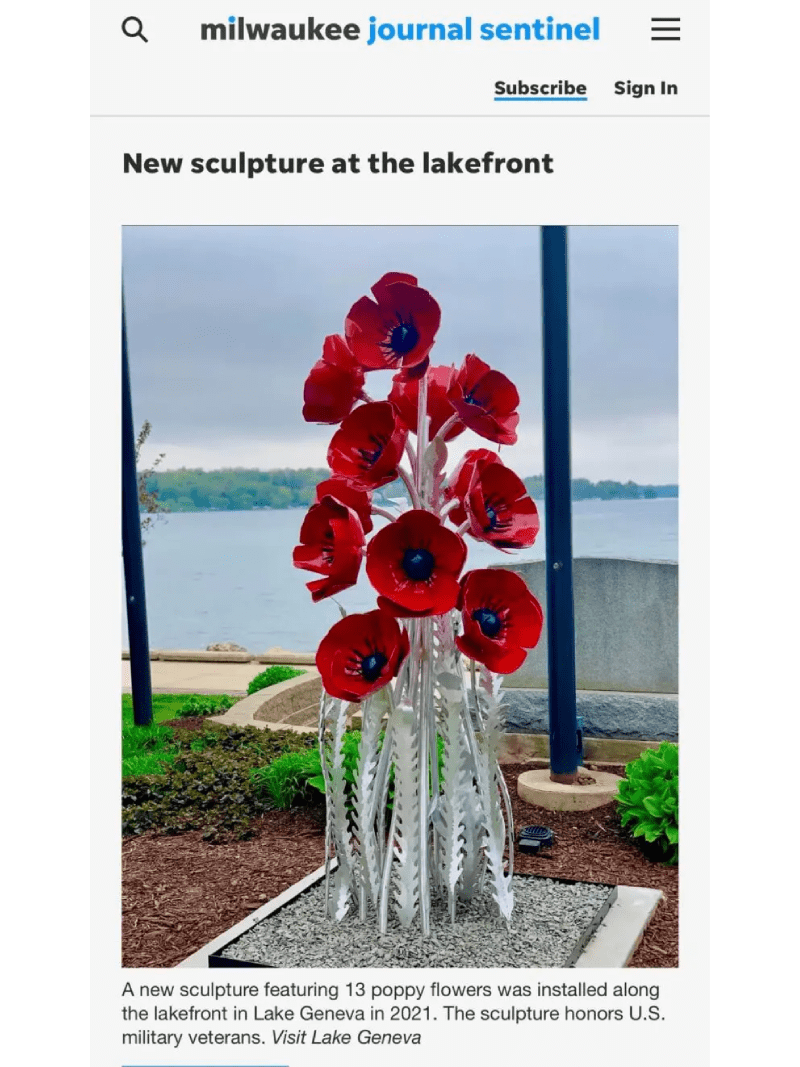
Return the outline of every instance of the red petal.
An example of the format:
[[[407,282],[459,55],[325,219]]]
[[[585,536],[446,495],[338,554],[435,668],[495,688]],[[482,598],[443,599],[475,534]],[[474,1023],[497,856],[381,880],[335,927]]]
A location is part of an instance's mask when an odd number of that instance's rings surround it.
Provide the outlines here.
[[[409,274],[394,272],[387,272],[372,286],[371,290],[378,301],[381,302],[387,286],[400,282],[415,286],[417,285],[417,278]]]
[[[425,617],[430,614],[427,610],[416,612],[401,605],[395,603],[388,598],[383,596],[377,596],[378,607],[393,616],[401,618],[418,617]]]
[[[357,367],[351,369],[332,365],[321,359],[313,366],[304,386],[304,399],[303,416],[306,421],[327,424],[334,424],[342,421],[351,411],[363,388],[364,382],[363,372]]]
[[[397,282],[386,286],[379,299],[379,306],[389,308],[406,321],[413,321],[421,340],[426,346],[426,354],[433,342],[434,337],[440,326],[441,310],[438,304],[428,291],[417,286],[403,282]]]
[[[493,673],[502,674],[512,673],[521,667],[527,655],[526,649],[515,646],[501,646],[494,648],[487,644],[472,641],[464,636],[456,636],[456,644],[463,654],[482,663]]]
[[[318,483],[316,489],[316,496],[317,502],[321,501],[325,496],[329,496],[356,512],[360,520],[363,531],[367,535],[374,528],[371,516],[371,493],[366,490],[354,486],[345,479],[334,477]]]
[[[480,380],[476,387],[474,387],[475,399],[491,413],[498,417],[500,413],[505,414],[513,412],[519,406],[519,394],[517,388],[510,379],[499,371],[489,370]]]
[[[360,373],[363,384],[363,375],[353,354],[349,347],[345,338],[339,335],[329,335],[324,339],[322,360],[327,364]]]

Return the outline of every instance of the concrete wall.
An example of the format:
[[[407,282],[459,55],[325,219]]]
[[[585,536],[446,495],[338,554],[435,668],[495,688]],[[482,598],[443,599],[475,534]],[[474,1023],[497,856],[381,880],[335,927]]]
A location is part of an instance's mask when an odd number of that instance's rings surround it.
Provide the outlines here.
[[[673,563],[604,558],[578,558],[573,561],[576,637],[577,689],[650,693],[678,693],[678,565]],[[530,651],[521,669],[506,678],[506,688],[547,688],[547,623],[538,646]],[[546,617],[545,562],[500,566],[519,572],[542,605]]]

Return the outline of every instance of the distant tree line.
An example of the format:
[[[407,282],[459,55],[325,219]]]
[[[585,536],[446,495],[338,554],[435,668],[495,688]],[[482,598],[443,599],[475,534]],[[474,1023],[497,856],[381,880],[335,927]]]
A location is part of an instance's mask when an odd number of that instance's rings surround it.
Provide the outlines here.
[[[283,469],[266,471],[241,468],[231,468],[210,471],[183,468],[176,470],[152,472],[146,486],[173,512],[216,510],[238,511],[265,508],[283,509],[310,505],[314,499],[316,483],[330,476],[328,469]]]
[[[630,499],[653,499],[661,497],[678,498],[678,484],[654,485],[641,485],[629,480],[624,483],[612,480],[602,480],[595,483],[585,478],[572,479],[572,500],[598,499],[603,500]],[[544,500],[543,475],[537,475],[523,479],[529,493],[535,500]]]
[[[267,508],[282,509],[308,506],[314,501],[316,484],[330,477],[328,468],[283,469],[266,471],[241,468],[233,468],[211,471],[182,468],[168,471],[148,470],[143,489],[165,509],[174,512],[217,510],[235,511]],[[574,500],[597,499],[647,499],[678,496],[678,485],[639,485],[631,481],[624,483],[606,480],[595,483],[578,477],[572,481],[572,496]],[[376,504],[391,498],[405,498],[406,492],[402,482],[398,481],[386,486],[376,494]],[[533,499],[543,500],[543,476],[538,475],[523,480]]]

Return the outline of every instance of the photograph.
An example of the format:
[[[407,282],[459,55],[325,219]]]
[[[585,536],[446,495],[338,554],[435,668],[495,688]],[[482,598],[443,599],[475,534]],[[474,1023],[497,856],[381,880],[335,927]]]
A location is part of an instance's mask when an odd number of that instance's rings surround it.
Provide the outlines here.
[[[122,227],[123,488],[122,603],[122,966],[133,968],[677,968],[678,948],[679,229],[674,226],[131,226]]]

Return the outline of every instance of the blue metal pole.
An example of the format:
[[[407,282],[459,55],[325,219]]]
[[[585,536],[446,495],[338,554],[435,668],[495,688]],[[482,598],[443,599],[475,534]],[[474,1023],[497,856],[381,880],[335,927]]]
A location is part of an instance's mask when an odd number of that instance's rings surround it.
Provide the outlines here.
[[[581,755],[576,709],[575,649],[572,565],[569,360],[568,313],[567,234],[564,226],[543,226],[541,234],[542,291],[543,295],[543,402],[547,620],[549,690],[550,776],[552,780],[567,783],[574,782]]]
[[[123,296],[122,313],[122,528],[124,565],[134,721],[138,725],[148,725],[152,720],[152,697],[146,610],[144,576],[135,452],[135,440],[132,411],[124,300]]]

